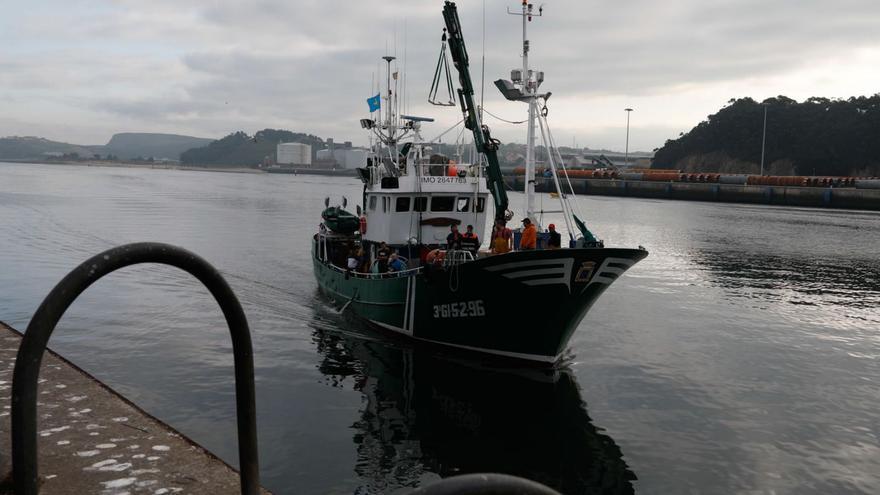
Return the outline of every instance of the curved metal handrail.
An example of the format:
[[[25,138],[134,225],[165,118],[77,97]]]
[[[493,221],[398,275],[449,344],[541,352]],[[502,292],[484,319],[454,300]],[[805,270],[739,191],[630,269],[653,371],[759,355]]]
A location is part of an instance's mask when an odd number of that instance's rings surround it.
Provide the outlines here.
[[[245,495],[256,495],[259,491],[259,483],[253,353],[248,323],[238,299],[220,273],[205,260],[193,253],[172,245],[157,243],[136,243],[120,246],[103,252],[82,263],[61,280],[46,297],[32,318],[20,345],[13,374],[11,419],[13,478],[15,493],[19,495],[36,495],[38,491],[37,440],[37,385],[41,360],[52,332],[65,311],[82,292],[102,277],[118,269],[141,263],[156,263],[170,265],[186,271],[203,283],[221,307],[231,334],[234,356],[237,420],[241,493]]]

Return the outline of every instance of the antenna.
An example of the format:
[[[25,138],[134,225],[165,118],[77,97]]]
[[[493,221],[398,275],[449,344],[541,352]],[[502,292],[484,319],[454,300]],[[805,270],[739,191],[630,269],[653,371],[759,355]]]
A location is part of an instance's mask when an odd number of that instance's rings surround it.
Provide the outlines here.
[[[498,80],[494,82],[507,99],[522,101],[528,103],[528,125],[525,177],[526,182],[525,191],[525,204],[526,216],[535,222],[535,149],[537,109],[537,99],[542,98],[546,99],[549,95],[540,95],[537,91],[544,78],[542,72],[531,70],[529,66],[528,56],[530,45],[527,35],[527,26],[533,17],[539,17],[543,15],[543,5],[539,6],[537,13],[535,13],[534,5],[527,0],[522,0],[521,12],[511,12],[510,8],[506,9],[508,14],[522,17],[522,69],[515,69],[511,71],[511,81]]]
[[[403,72],[401,76],[402,83],[403,105],[403,113],[408,113],[408,98],[409,96],[407,90],[407,20],[408,19],[404,18],[404,44],[403,67]]]
[[[485,0],[483,0],[482,5],[482,45],[481,78],[480,108],[480,118],[482,122],[483,116],[484,99],[485,89],[485,58],[486,26],[486,17]]]

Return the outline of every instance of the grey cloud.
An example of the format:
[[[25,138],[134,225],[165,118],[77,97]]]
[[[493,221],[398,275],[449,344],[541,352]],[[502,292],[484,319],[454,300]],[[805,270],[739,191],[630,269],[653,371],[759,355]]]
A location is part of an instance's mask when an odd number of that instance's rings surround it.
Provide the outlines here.
[[[552,23],[553,27],[536,39],[539,63],[556,69],[567,66],[570,70],[552,73],[553,80],[561,89],[586,94],[628,93],[633,94],[658,92],[680,84],[742,79],[783,73],[810,63],[814,59],[852,50],[858,47],[879,45],[871,26],[880,25],[880,4],[872,1],[850,1],[845,7],[833,2],[625,2],[600,10],[568,3],[565,17],[541,19]],[[562,10],[556,2],[552,8]],[[554,11],[547,7],[548,16]]]
[[[208,119],[230,123],[229,131],[239,129],[245,122],[262,127],[277,122],[285,124],[291,128],[313,132],[317,129],[337,132],[346,127],[355,130],[358,110],[366,107],[364,100],[369,92],[370,79],[368,75],[373,66],[365,61],[370,59],[357,51],[330,61],[323,57],[296,57],[242,53],[223,53],[203,52],[186,56],[183,61],[188,70],[198,75],[193,82],[187,85],[183,95],[170,98],[165,96],[130,99],[98,99],[94,104],[95,109],[125,116],[179,122],[200,122]],[[251,133],[256,128],[243,128]]]
[[[313,0],[294,2],[271,0],[249,3],[220,0],[205,5],[166,0],[142,1],[124,0],[71,7],[61,3],[48,13],[24,10],[16,15],[14,32],[0,33],[0,41],[15,40],[0,56],[0,94],[52,99],[71,112],[80,108],[84,118],[106,117],[108,134],[114,125],[143,122],[144,127],[194,130],[203,135],[284,125],[295,130],[358,138],[357,118],[363,116],[371,78],[386,47],[393,51],[395,30],[399,58],[406,52],[408,87],[414,111],[442,115],[440,123],[457,119],[424,105],[439,46],[442,1],[402,1],[364,2]],[[551,0],[545,4],[545,17],[531,23],[533,65],[547,72],[546,90],[587,100],[593,96],[662,95],[680,88],[783,74],[861,47],[880,47],[874,33],[880,22],[880,4],[873,0],[757,2],[753,0],[704,2],[693,0],[606,2],[574,0]],[[510,68],[519,65],[520,36],[518,18],[506,15],[505,8],[517,9],[518,2],[486,1],[487,80],[508,76]],[[460,1],[460,9],[474,75],[478,78],[481,53],[482,2]],[[522,111],[496,96],[490,81],[486,102],[499,113],[512,116]],[[9,116],[26,121],[26,115]]]

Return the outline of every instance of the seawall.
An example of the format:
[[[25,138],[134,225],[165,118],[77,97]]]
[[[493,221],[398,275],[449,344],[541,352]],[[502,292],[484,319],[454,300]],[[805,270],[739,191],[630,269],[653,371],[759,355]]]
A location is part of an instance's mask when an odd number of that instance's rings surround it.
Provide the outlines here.
[[[613,179],[592,179],[578,178],[570,180],[576,194],[616,196],[681,200],[761,204],[869,210],[880,211],[880,189],[864,189],[846,188],[749,185],[709,183],[660,182]],[[556,192],[556,187],[551,179],[537,178],[535,186],[537,192]],[[522,191],[524,187],[524,176],[505,176],[505,183],[515,191]],[[568,190],[566,183],[561,181],[564,189]]]
[[[181,492],[206,495],[241,494],[239,475],[235,469],[183,434],[149,414],[95,378],[51,350],[47,350],[42,359],[39,382],[37,421],[39,436],[37,436],[40,491],[41,495],[62,494],[111,494],[134,493],[168,494]],[[22,334],[0,321],[0,493],[12,493],[11,410],[12,377]]]

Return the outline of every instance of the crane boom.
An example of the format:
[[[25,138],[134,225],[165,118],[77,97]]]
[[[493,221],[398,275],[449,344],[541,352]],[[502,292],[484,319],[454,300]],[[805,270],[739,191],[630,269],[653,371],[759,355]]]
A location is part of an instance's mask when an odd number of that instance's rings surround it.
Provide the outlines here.
[[[462,112],[465,116],[465,127],[472,131],[477,150],[485,155],[488,163],[487,176],[487,184],[494,200],[495,212],[495,220],[509,220],[508,207],[508,199],[504,186],[503,178],[497,155],[499,141],[491,137],[489,128],[481,122],[474,100],[474,90],[469,70],[469,62],[455,2],[447,0],[444,5],[443,14],[448,34],[448,42],[451,56],[455,67],[459,75],[459,80],[461,88],[457,90]]]

